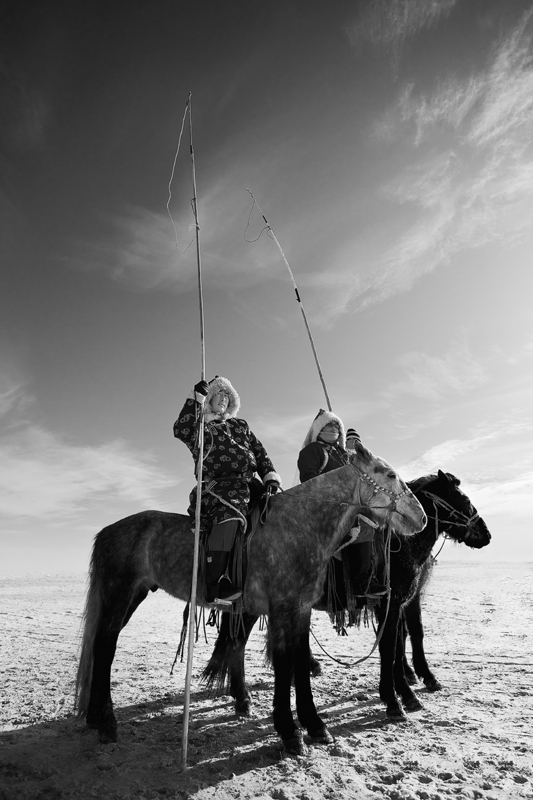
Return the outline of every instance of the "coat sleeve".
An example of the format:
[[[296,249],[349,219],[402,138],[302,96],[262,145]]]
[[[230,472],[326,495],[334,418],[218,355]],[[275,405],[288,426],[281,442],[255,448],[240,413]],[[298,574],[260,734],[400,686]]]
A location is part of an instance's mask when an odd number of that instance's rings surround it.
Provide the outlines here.
[[[193,399],[189,398],[186,401],[173,427],[174,436],[180,440],[194,453],[196,440],[197,419],[201,408],[200,403]]]
[[[255,457],[257,465],[257,471],[264,483],[270,480],[277,482],[281,487],[282,483],[280,475],[276,472],[272,462],[267,453],[264,447],[260,441],[249,428],[249,441],[250,447]]]
[[[301,483],[319,475],[322,471],[324,458],[324,449],[314,441],[308,445],[300,452],[297,463],[299,471]]]

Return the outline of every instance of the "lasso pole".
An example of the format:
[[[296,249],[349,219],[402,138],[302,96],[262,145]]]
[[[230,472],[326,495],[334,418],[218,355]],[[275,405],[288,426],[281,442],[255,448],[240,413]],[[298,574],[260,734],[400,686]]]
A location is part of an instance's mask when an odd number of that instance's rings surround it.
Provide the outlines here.
[[[310,329],[305,312],[294,276],[288,261],[278,240],[272,227],[269,223],[250,189],[247,189],[262,216],[266,226],[277,246],[290,275],[293,285],[295,291],[296,299],[299,305],[311,346],[315,361],[322,386],[325,394],[328,410],[332,412],[332,407],[319,361],[313,338]]]
[[[187,663],[184,698],[181,769],[186,769],[187,763],[190,699],[190,689],[193,665],[196,615],[197,578],[198,570],[201,509],[203,458],[204,426],[204,408],[202,405],[198,422],[199,427],[198,440],[199,452],[197,466],[197,485],[193,558],[190,601],[189,628]],[[193,196],[192,205],[195,221],[200,324],[201,340],[201,378],[205,381],[205,350],[203,296],[202,287],[200,245],[195,166],[192,132],[192,93],[189,93],[188,105],[189,113],[190,152],[192,165]]]

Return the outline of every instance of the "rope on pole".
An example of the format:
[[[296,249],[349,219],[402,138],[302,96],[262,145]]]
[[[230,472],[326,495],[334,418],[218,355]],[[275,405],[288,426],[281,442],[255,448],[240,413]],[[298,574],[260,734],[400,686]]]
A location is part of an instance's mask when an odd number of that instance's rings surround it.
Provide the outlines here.
[[[321,381],[329,411],[332,411],[332,407],[321,368],[314,342],[300,295],[292,270],[274,231],[256,200],[251,190],[247,188],[248,193],[250,194],[253,200],[253,204],[256,205],[263,218],[266,228],[278,247],[281,256],[286,266],[292,281],[297,301],[299,305],[311,346],[318,372]]]
[[[199,453],[197,465],[197,488],[192,572],[191,581],[189,628],[187,662],[184,696],[181,769],[187,769],[187,759],[190,706],[190,690],[193,664],[196,614],[193,612],[196,607],[201,511],[204,429],[204,408],[202,405],[198,421],[198,441]],[[193,198],[191,202],[195,221],[195,230],[197,261],[201,345],[201,379],[205,381],[205,344],[203,298],[201,268],[200,244],[196,178],[192,130],[192,91],[188,97],[169,184],[169,196],[167,204],[167,210],[174,227],[176,246],[179,253],[176,228],[170,212],[171,186],[187,113],[189,114],[190,153],[192,165]]]

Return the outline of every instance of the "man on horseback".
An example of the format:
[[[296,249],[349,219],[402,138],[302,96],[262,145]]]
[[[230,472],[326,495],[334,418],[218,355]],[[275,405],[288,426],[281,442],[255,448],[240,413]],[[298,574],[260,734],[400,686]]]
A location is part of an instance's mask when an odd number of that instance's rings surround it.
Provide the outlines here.
[[[272,493],[281,489],[281,480],[263,446],[251,430],[245,420],[236,418],[240,405],[240,397],[228,379],[216,376],[211,382],[201,381],[195,385],[193,395],[187,399],[174,425],[174,436],[184,442],[191,451],[196,465],[199,457],[198,436],[198,423],[204,403],[204,445],[201,508],[201,530],[207,553],[206,574],[206,602],[231,605],[243,592],[232,582],[228,572],[229,557],[240,525],[246,530],[246,516],[250,495],[250,483],[256,471]],[[196,505],[196,486],[191,493],[188,513],[194,518]]]
[[[305,439],[298,458],[298,467],[302,483],[316,476],[348,464],[350,460],[350,453],[355,451],[357,443],[361,444],[360,435],[351,427],[346,433],[341,419],[332,412],[320,409]],[[386,587],[378,583],[373,576],[373,545],[374,529],[362,520],[353,532],[356,539],[353,545],[356,549],[357,572],[351,576],[353,593],[361,597],[381,595],[386,592]]]

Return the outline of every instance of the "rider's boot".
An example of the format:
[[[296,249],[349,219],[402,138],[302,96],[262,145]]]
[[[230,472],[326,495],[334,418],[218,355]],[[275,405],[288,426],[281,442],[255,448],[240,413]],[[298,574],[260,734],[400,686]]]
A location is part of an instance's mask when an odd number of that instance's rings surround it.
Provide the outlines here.
[[[227,568],[230,555],[228,551],[209,551],[207,556],[206,575],[206,599],[207,603],[213,603],[217,604],[221,601],[231,605],[232,602],[240,597],[242,593],[239,589],[234,586],[227,572]]]

